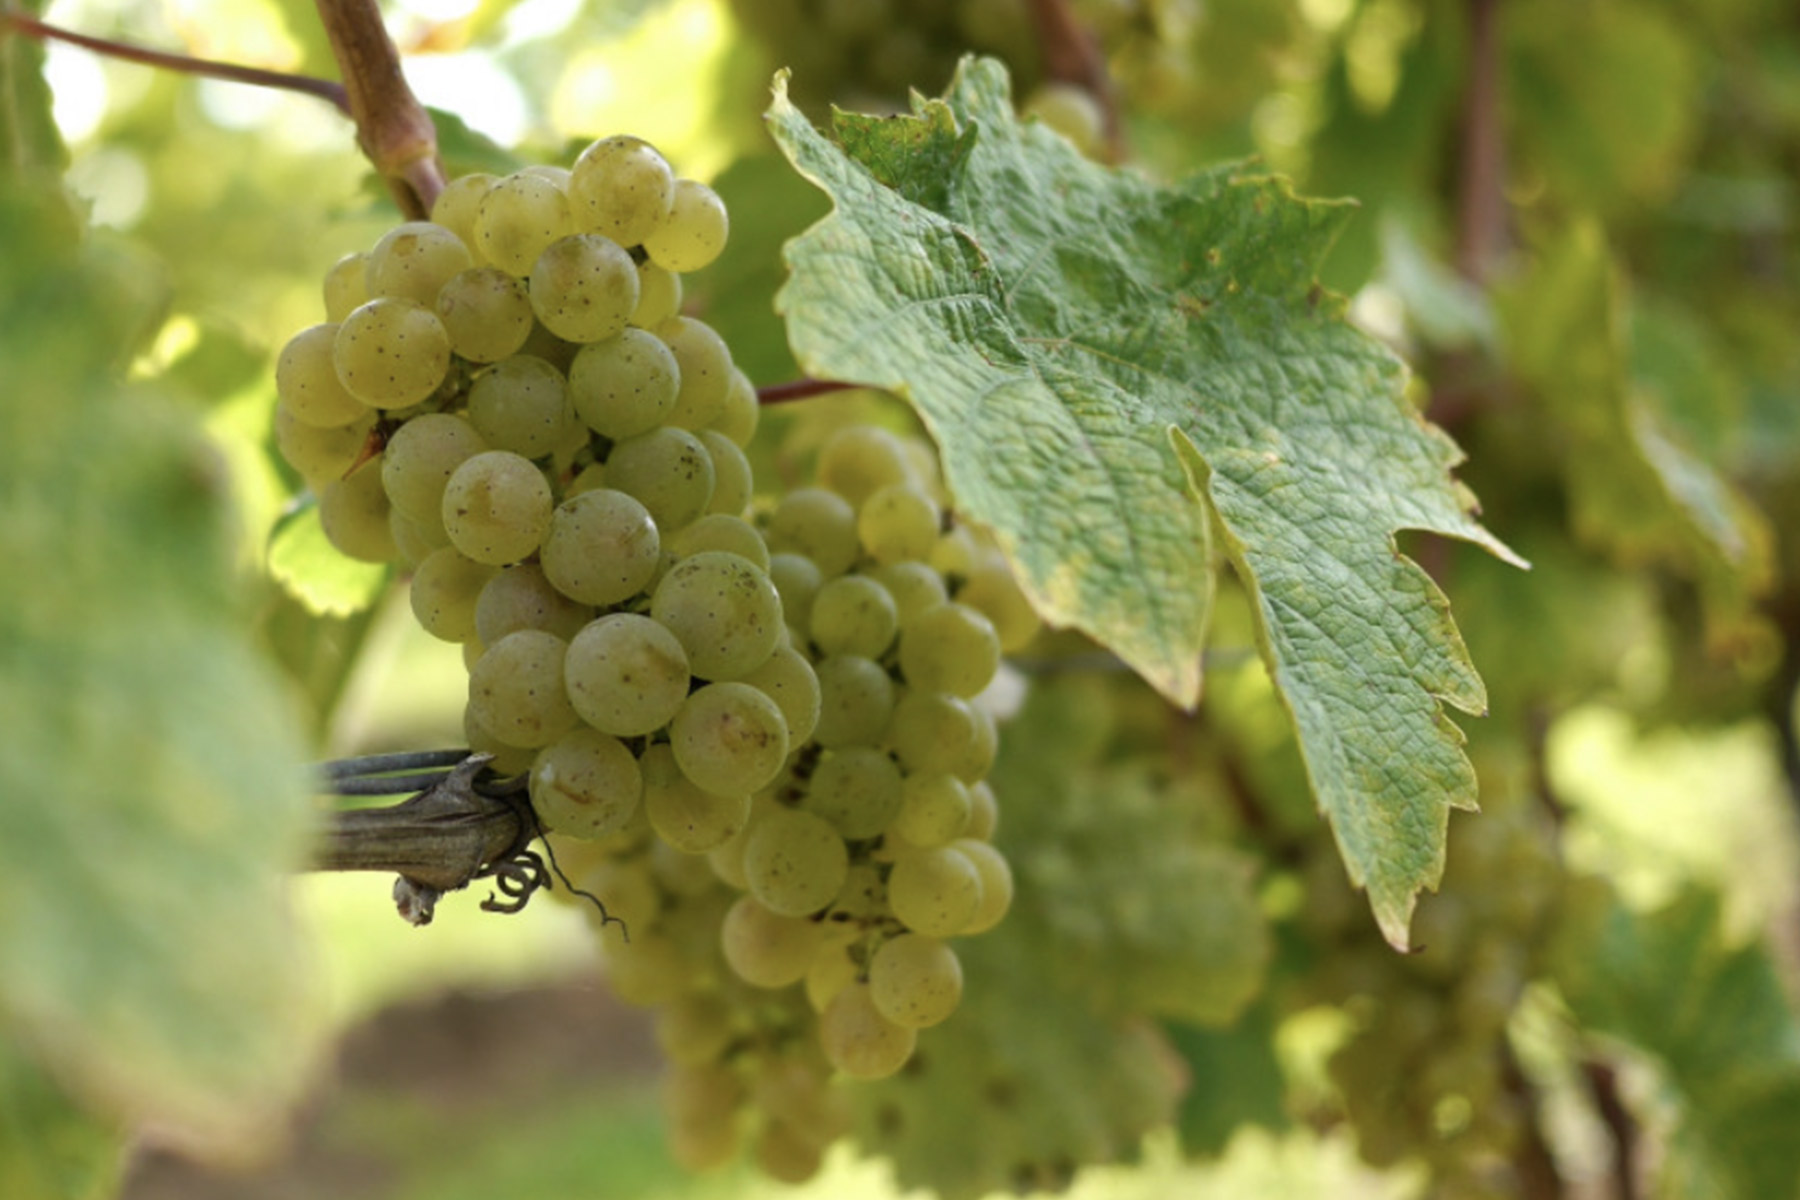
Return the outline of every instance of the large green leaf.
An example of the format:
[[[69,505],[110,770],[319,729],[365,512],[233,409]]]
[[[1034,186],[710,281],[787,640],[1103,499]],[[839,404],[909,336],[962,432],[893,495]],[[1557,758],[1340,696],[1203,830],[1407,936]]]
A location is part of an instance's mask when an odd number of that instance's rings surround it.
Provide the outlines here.
[[[286,911],[284,873],[302,861],[309,813],[296,722],[286,697],[254,652],[233,585],[219,465],[186,411],[117,382],[113,371],[142,315],[121,309],[112,263],[97,272],[87,252],[58,234],[56,209],[0,188],[0,358],[8,367],[0,408],[0,560],[11,565],[0,595],[0,924],[0,1034],[15,1040],[85,1104],[119,1119],[170,1122],[199,1137],[233,1144],[258,1132],[298,1087],[310,1052],[310,989]]]
[[[0,25],[0,179],[31,174],[59,174],[67,166],[68,156],[52,116],[52,97],[41,73],[45,54],[43,44]],[[43,0],[22,0],[18,7],[29,14],[41,13],[46,6]]]
[[[1394,544],[1398,529],[1429,530],[1509,553],[1468,514],[1472,499],[1450,479],[1458,450],[1403,400],[1404,367],[1344,320],[1344,303],[1314,283],[1315,268],[1350,209],[1295,197],[1284,182],[1226,167],[1169,187],[1088,162],[1044,127],[1016,123],[1003,67],[970,59],[943,101],[918,101],[914,115],[882,119],[839,116],[840,150],[792,107],[779,80],[770,125],[794,164],[834,198],[835,213],[789,246],[790,281],[779,296],[798,361],[810,373],[883,387],[909,398],[936,438],[959,512],[992,527],[1041,613],[1103,641],[1175,702],[1192,706],[1200,692],[1200,653],[1212,587],[1209,529],[1255,599],[1262,652],[1295,722],[1316,795],[1389,940],[1402,946],[1416,893],[1440,877],[1448,807],[1474,805],[1475,779],[1443,704],[1479,714],[1486,699],[1439,590]]]

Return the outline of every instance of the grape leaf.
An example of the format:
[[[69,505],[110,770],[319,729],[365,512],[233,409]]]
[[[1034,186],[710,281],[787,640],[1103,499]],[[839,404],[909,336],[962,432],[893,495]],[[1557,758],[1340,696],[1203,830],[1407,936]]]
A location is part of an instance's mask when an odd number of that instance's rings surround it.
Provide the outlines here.
[[[1775,964],[1762,944],[1735,945],[1723,932],[1719,896],[1691,888],[1662,910],[1642,915],[1611,899],[1576,907],[1560,932],[1553,957],[1554,975],[1572,1012],[1584,1027],[1623,1039],[1655,1056],[1684,1102],[1672,1146],[1668,1194],[1749,1200],[1800,1195],[1800,1145],[1792,1136],[1800,1111],[1800,1031]]]
[[[0,27],[0,179],[35,173],[58,176],[68,165],[68,154],[52,116],[52,96],[41,72],[45,56],[44,43]],[[41,14],[46,5],[45,0],[24,0],[18,5],[26,14]]]
[[[389,566],[350,559],[330,544],[323,531],[316,504],[308,503],[282,519],[271,535],[268,551],[268,570],[296,600],[315,615],[345,617],[367,609],[380,597],[392,575]]]
[[[313,1045],[312,999],[285,904],[285,872],[303,860],[309,812],[295,722],[285,694],[253,651],[234,583],[220,467],[188,411],[121,384],[110,373],[143,314],[122,309],[112,274],[21,193],[0,188],[0,360],[8,364],[8,401],[0,407],[0,558],[15,566],[0,617],[0,985],[0,1027],[86,1106],[126,1122],[169,1122],[212,1144],[242,1148],[298,1089]]]
[[[1219,1030],[1180,1025],[1169,1028],[1171,1041],[1187,1065],[1192,1082],[1178,1109],[1177,1124],[1185,1151],[1191,1156],[1222,1155],[1239,1128],[1254,1124],[1276,1132],[1287,1129],[1291,1123],[1286,1110],[1286,1080],[1276,1053],[1275,1040],[1278,1017],[1274,1004],[1266,1000],[1247,1010],[1235,1027]]]
[[[881,119],[839,115],[836,148],[789,103],[779,75],[770,127],[795,166],[834,198],[834,213],[787,247],[791,278],[779,296],[797,359],[809,373],[882,387],[907,397],[934,435],[960,512],[992,528],[1045,618],[1092,634],[1178,704],[1195,704],[1212,579],[1210,528],[1256,603],[1260,649],[1295,723],[1317,800],[1332,823],[1352,879],[1365,888],[1387,939],[1401,947],[1417,891],[1440,878],[1448,808],[1473,806],[1476,780],[1442,704],[1479,714],[1486,699],[1438,588],[1394,546],[1396,530],[1421,528],[1511,554],[1469,515],[1472,500],[1449,476],[1459,452],[1401,398],[1405,370],[1385,349],[1344,322],[1344,303],[1312,282],[1316,265],[1350,212],[1345,205],[1298,199],[1283,182],[1227,166],[1168,187],[1088,162],[1045,127],[1016,123],[1003,67],[968,59],[943,101],[916,101],[913,115]]]

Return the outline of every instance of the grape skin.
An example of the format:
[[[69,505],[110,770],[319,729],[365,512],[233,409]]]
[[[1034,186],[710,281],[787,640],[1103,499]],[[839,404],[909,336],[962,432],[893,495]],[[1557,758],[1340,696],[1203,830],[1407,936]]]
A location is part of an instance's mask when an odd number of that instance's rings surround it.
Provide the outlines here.
[[[746,683],[726,682],[706,685],[688,697],[670,724],[670,743],[683,772],[701,788],[725,796],[754,792],[771,782],[779,772],[787,754],[788,734],[780,710],[773,701]]]

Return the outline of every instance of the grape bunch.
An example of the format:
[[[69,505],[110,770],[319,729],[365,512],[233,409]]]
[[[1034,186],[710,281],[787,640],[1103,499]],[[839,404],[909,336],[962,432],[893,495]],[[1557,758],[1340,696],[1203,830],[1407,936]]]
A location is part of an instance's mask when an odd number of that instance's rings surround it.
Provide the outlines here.
[[[568,171],[541,167],[452,181],[425,222],[408,222],[332,268],[325,281],[327,322],[297,333],[278,358],[278,446],[315,492],[326,537],[349,557],[406,566],[414,615],[430,635],[462,645],[469,674],[464,733],[500,775],[526,777],[533,809],[581,887],[606,905],[600,930],[615,991],[658,1012],[674,1148],[695,1167],[728,1159],[753,1126],[758,1161],[776,1178],[803,1179],[849,1122],[833,1079],[891,1076],[912,1056],[918,1030],[946,1020],[961,1001],[962,971],[950,939],[991,929],[1012,901],[1011,869],[989,842],[998,814],[986,777],[996,753],[995,720],[973,700],[1039,624],[995,548],[947,516],[930,449],[870,425],[842,428],[819,453],[819,481],[757,511],[745,446],[758,422],[756,393],[712,328],[680,314],[681,273],[706,265],[724,245],[728,216],[710,188],[678,177],[647,142],[616,136],[591,145]]]

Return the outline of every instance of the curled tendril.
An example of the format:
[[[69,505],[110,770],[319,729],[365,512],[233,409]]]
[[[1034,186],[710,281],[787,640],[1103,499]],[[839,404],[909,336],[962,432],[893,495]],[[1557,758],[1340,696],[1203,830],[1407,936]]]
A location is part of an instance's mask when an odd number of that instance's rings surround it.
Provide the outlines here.
[[[502,900],[492,893],[480,906],[485,912],[516,913],[524,908],[533,894],[550,885],[550,877],[541,857],[531,850],[520,850],[509,858],[491,864],[483,875],[493,878],[499,893],[508,899]]]

